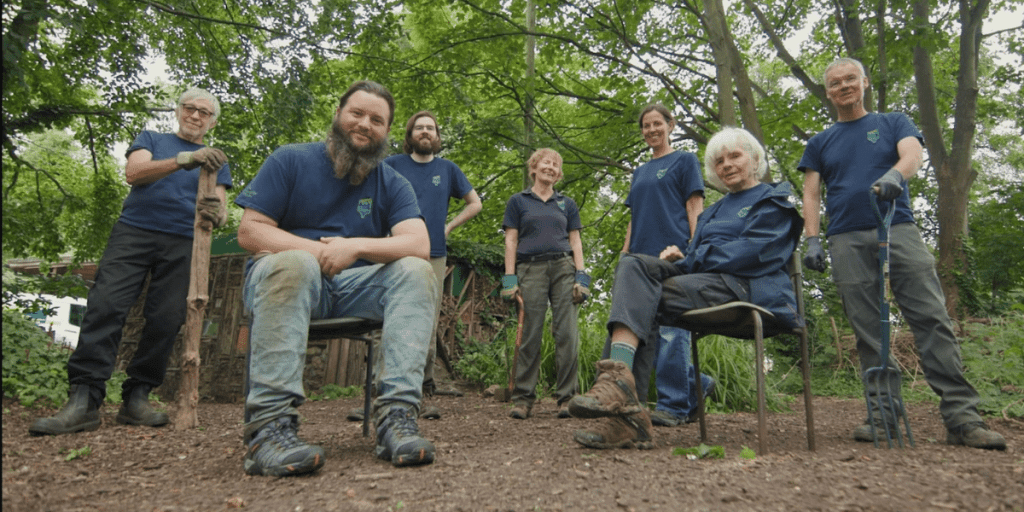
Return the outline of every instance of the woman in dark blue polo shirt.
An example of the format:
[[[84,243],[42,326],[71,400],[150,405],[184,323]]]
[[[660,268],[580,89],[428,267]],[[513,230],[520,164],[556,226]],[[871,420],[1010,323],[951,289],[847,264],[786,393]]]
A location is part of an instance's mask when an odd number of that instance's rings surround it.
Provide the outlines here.
[[[561,156],[553,149],[538,149],[528,160],[529,173],[534,182],[532,186],[512,196],[508,201],[503,222],[505,233],[505,272],[502,296],[510,300],[521,294],[524,312],[522,345],[519,350],[510,417],[523,420],[529,417],[536,396],[536,386],[539,375],[543,327],[549,301],[552,309],[552,329],[556,347],[557,385],[555,396],[558,402],[560,419],[569,417],[567,403],[578,391],[577,377],[578,335],[578,304],[583,302],[589,294],[589,277],[584,271],[579,210],[575,202],[552,188],[563,177]]]

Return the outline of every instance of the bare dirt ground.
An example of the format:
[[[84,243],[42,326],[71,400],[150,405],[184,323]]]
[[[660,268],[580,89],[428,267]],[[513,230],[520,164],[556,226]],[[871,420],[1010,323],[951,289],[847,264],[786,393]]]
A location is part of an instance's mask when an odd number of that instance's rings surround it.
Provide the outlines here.
[[[1006,437],[1010,446],[1004,453],[948,446],[935,404],[914,404],[908,410],[918,447],[904,450],[879,449],[851,440],[851,430],[864,416],[862,400],[815,398],[817,452],[807,451],[801,399],[795,401],[793,413],[769,415],[770,452],[749,461],[738,456],[743,446],[756,447],[756,416],[745,413],[709,416],[709,444],[724,445],[725,459],[693,460],[672,454],[674,448],[699,444],[698,425],[656,429],[655,450],[588,450],[571,441],[571,432],[588,424],[586,419],[557,419],[554,402],[538,402],[530,419],[523,421],[507,418],[508,405],[468,390],[463,397],[435,396],[427,401],[442,410],[442,420],[420,420],[422,432],[437,445],[437,462],[423,467],[397,468],[373,456],[373,440],[361,437],[361,424],[344,421],[344,413],[361,402],[357,398],[305,403],[300,436],[325,448],[328,459],[324,468],[311,476],[284,478],[249,477],[242,472],[241,404],[200,404],[200,429],[188,431],[116,425],[116,406],[106,406],[100,430],[61,437],[29,437],[27,427],[34,418],[53,411],[26,409],[6,398],[3,403],[3,466],[2,503],[4,511],[213,511],[237,509],[259,511],[565,511],[723,510],[1024,511],[1024,421],[988,418],[989,425]],[[92,452],[66,461],[71,452],[86,447]]]

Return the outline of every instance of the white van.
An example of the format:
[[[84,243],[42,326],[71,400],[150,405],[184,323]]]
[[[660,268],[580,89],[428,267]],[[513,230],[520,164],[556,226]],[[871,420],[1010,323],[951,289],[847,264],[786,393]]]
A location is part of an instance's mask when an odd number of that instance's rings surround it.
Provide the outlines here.
[[[82,323],[86,308],[86,299],[71,297],[58,297],[51,295],[38,295],[20,294],[22,299],[31,300],[37,298],[41,298],[49,302],[53,311],[52,315],[47,316],[41,311],[29,315],[36,323],[40,327],[52,336],[54,341],[72,349],[76,348]]]

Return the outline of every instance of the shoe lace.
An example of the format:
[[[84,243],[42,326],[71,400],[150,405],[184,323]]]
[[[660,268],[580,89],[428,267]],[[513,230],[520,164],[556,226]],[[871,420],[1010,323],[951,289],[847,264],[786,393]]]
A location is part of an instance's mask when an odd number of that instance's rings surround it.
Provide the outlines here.
[[[269,444],[273,446],[278,450],[286,450],[302,444],[301,440],[297,436],[297,430],[294,424],[288,420],[284,420],[273,423],[265,439],[265,444]]]
[[[392,431],[395,435],[402,436],[419,435],[418,425],[415,418],[411,410],[397,407],[389,411],[387,418],[388,430]]]

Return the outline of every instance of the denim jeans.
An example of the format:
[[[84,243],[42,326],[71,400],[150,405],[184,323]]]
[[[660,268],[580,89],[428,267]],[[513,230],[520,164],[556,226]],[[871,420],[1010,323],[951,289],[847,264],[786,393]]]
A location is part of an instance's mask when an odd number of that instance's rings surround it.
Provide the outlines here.
[[[668,412],[683,420],[696,410],[698,400],[696,392],[695,371],[691,358],[690,331],[675,327],[659,326],[658,352],[656,362],[656,385],[658,398],[656,409]],[[713,380],[710,376],[702,374],[703,390],[707,391]]]
[[[247,439],[266,423],[285,415],[297,416],[297,409],[304,401],[302,377],[306,356],[309,320],[349,316],[383,320],[382,343],[383,368],[378,382],[374,410],[377,415],[385,414],[392,404],[417,409],[421,401],[424,366],[436,311],[436,279],[428,262],[418,258],[406,257],[390,263],[351,268],[329,278],[323,275],[314,256],[304,251],[293,250],[261,257],[249,264],[243,294],[244,306],[252,318],[250,345],[245,434]]]

